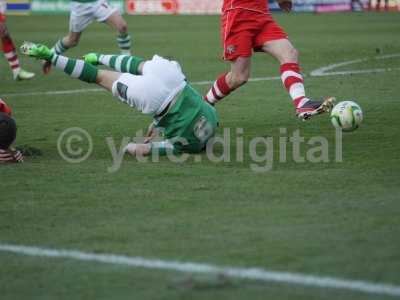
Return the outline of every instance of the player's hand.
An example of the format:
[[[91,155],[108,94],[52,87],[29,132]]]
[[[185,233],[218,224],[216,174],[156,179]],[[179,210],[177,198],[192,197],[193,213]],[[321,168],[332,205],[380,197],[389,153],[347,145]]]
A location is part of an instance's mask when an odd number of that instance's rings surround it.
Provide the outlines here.
[[[1,150],[0,148],[0,164],[3,163],[22,163],[24,160],[24,158],[21,152],[20,151],[7,149],[8,150]]]
[[[150,154],[152,147],[150,144],[142,144],[130,143],[125,147],[124,152],[124,153],[128,153],[132,155],[133,156],[142,157]]]
[[[278,3],[282,11],[285,11],[283,12],[289,13],[292,9],[292,1],[290,0],[278,0]]]

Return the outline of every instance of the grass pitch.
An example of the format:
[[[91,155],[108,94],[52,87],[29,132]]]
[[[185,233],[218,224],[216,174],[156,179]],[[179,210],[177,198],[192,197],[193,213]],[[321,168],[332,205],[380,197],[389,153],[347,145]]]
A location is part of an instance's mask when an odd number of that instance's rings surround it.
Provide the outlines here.
[[[5,60],[0,61],[0,93],[13,108],[19,127],[18,144],[38,148],[42,154],[27,158],[23,165],[0,166],[0,243],[32,245],[175,260],[201,262],[240,267],[260,267],[269,269],[380,282],[400,285],[400,158],[399,56],[375,61],[375,55],[400,54],[400,14],[340,14],[315,16],[310,14],[276,15],[277,20],[287,31],[301,54],[301,64],[306,75],[318,68],[336,63],[364,58],[369,60],[339,68],[334,71],[377,69],[393,69],[388,71],[344,76],[306,77],[306,86],[309,96],[335,95],[339,100],[356,100],[364,110],[365,120],[360,129],[343,137],[343,163],[334,162],[334,132],[327,117],[316,118],[308,123],[299,122],[295,117],[288,97],[279,80],[251,82],[217,106],[221,120],[220,136],[225,128],[244,128],[244,162],[211,163],[202,155],[202,162],[197,164],[192,156],[186,163],[173,163],[163,158],[159,163],[141,163],[127,157],[118,172],[108,173],[113,160],[104,138],[113,137],[117,144],[125,137],[145,128],[150,120],[102,92],[82,92],[75,94],[47,95],[41,92],[94,88],[71,79],[55,69],[50,76],[41,76],[38,62],[23,58],[23,66],[38,73],[34,81],[17,83],[11,81]],[[228,299],[386,299],[382,296],[328,289],[236,280],[223,284],[200,284],[189,287],[178,283],[188,276],[173,272],[129,268],[0,253],[0,291],[2,299]],[[219,59],[221,54],[218,18],[174,16],[142,17],[127,16],[136,54],[149,58],[155,53],[178,59],[190,81],[212,80],[228,67]],[[297,163],[290,158],[293,148],[288,144],[288,161],[280,164],[276,144],[273,168],[270,172],[256,173],[250,169],[254,161],[248,151],[250,140],[255,137],[273,137],[276,142],[281,135],[278,128],[287,128],[288,136],[298,128],[306,139],[316,136],[325,136],[329,143],[329,163]],[[53,44],[68,28],[67,16],[9,17],[9,26],[18,44],[25,40]],[[70,165],[57,152],[57,140],[62,131],[71,127],[83,128],[92,135],[94,151],[87,161]],[[92,50],[107,53],[117,53],[115,36],[106,26],[94,24],[84,33],[79,47],[68,52],[69,56],[79,57]],[[259,54],[254,57],[253,77],[278,76],[278,64],[266,55]],[[234,141],[230,147],[232,155],[236,153],[238,146]],[[209,85],[196,86],[204,93]],[[39,92],[29,96],[20,93]]]

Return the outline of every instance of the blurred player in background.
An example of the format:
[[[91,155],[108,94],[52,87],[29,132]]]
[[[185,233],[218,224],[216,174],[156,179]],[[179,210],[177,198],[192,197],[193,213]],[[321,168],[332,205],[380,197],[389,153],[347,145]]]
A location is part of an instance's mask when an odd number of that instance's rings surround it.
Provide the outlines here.
[[[117,9],[110,6],[106,0],[73,0],[71,3],[71,7],[69,31],[68,35],[59,40],[52,49],[58,54],[62,54],[70,48],[77,46],[80,40],[81,35],[88,25],[95,20],[98,22],[103,22],[107,24],[118,32],[117,41],[118,46],[121,50],[121,54],[130,55],[131,53],[131,38],[128,32],[127,24]],[[52,64],[48,62],[43,62],[43,71],[45,74],[49,73]]]
[[[351,5],[352,11],[363,11],[364,7],[364,6],[361,0],[351,0]]]
[[[77,78],[87,83],[95,83],[109,91],[123,102],[143,113],[152,116],[154,120],[148,131],[148,142],[140,144],[134,143],[128,144],[125,150],[133,155],[143,156],[155,152],[162,156],[170,153],[197,153],[205,150],[206,144],[214,134],[218,125],[218,117],[215,109],[204,101],[201,95],[187,82],[179,64],[175,61],[171,61],[155,55],[152,60],[147,61],[136,56],[118,55],[103,55],[92,53],[85,55],[85,61],[73,59],[57,54],[45,46],[31,43],[25,43],[21,47],[22,53],[51,62],[54,66],[73,78]],[[163,133],[164,140],[160,142],[151,141],[158,131]],[[100,64],[107,66],[116,71],[100,70],[93,66]]]
[[[374,8],[372,4],[373,2],[373,0],[369,0],[368,5],[368,9],[370,10],[374,10],[374,9],[379,11],[380,9],[381,11],[381,0],[376,0],[376,4]],[[384,0],[385,3],[384,10],[387,11],[389,10],[389,0]]]
[[[6,0],[0,0],[0,37],[3,51],[4,55],[8,62],[12,72],[14,80],[25,80],[33,78],[35,74],[24,70],[21,68],[14,44],[6,25],[6,18],[5,14],[6,8]]]
[[[274,21],[269,10],[268,1],[264,0],[224,0],[222,11],[221,26],[221,32],[224,50],[224,59],[231,62],[231,70],[227,73],[220,75],[204,98],[207,102],[214,104],[230,94],[233,91],[247,82],[250,76],[251,62],[251,58],[253,51],[266,52],[279,61],[281,77],[284,86],[289,93],[294,105],[297,116],[301,119],[305,120],[313,116],[330,110],[333,104],[333,98],[327,98],[323,101],[313,101],[306,97],[303,80],[298,62],[298,53],[289,40],[287,35],[281,27]],[[292,0],[279,0],[279,4],[282,10],[286,12],[290,12],[292,7]]]
[[[0,98],[0,164],[4,163],[19,162],[23,162],[23,157],[22,153],[11,148],[11,146],[16,139],[16,135],[17,129],[16,124],[14,120],[11,116],[11,108]]]

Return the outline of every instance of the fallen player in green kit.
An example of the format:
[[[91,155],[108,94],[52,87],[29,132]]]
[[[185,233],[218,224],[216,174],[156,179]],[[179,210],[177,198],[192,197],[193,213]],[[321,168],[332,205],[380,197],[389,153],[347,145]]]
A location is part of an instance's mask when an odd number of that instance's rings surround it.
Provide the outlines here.
[[[32,57],[49,61],[57,68],[74,78],[90,83],[95,83],[109,91],[123,102],[143,113],[151,116],[155,119],[148,133],[148,142],[142,144],[130,143],[126,146],[126,151],[133,155],[148,155],[155,151],[164,156],[169,152],[176,154],[183,153],[198,153],[205,150],[208,141],[213,137],[218,126],[218,117],[215,109],[203,100],[201,95],[187,82],[179,64],[175,61],[171,61],[156,55],[148,61],[135,56],[117,55],[103,55],[95,53],[91,53],[84,56],[84,60],[77,60],[56,54],[47,47],[43,45],[26,42],[21,46],[21,52]],[[160,142],[154,142],[150,139],[156,131],[162,132],[165,139]],[[111,68],[116,71],[100,70],[92,65],[102,64]]]

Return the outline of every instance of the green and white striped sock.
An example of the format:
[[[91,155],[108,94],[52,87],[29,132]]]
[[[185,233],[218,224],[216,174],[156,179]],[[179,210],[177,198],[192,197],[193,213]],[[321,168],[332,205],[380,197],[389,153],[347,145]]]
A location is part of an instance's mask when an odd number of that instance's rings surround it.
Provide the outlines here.
[[[117,38],[118,47],[120,48],[122,54],[126,55],[130,55],[131,53],[131,39],[130,35],[126,33],[127,34],[120,34]]]
[[[52,58],[52,64],[57,68],[63,71],[67,74],[73,78],[77,78],[84,82],[91,83],[95,83],[97,78],[98,70],[97,68],[90,64],[86,63],[82,60],[71,59],[67,57],[55,54],[54,54]]]
[[[60,39],[60,41],[59,39],[55,45],[54,45],[52,49],[55,53],[59,55],[60,54],[64,53],[65,52],[69,49],[69,47],[65,46],[62,41],[62,39]]]
[[[99,60],[100,63],[113,69],[119,72],[126,73],[130,73],[138,76],[139,70],[138,70],[140,63],[145,61],[145,59],[138,57],[134,56],[120,55],[100,55]]]

